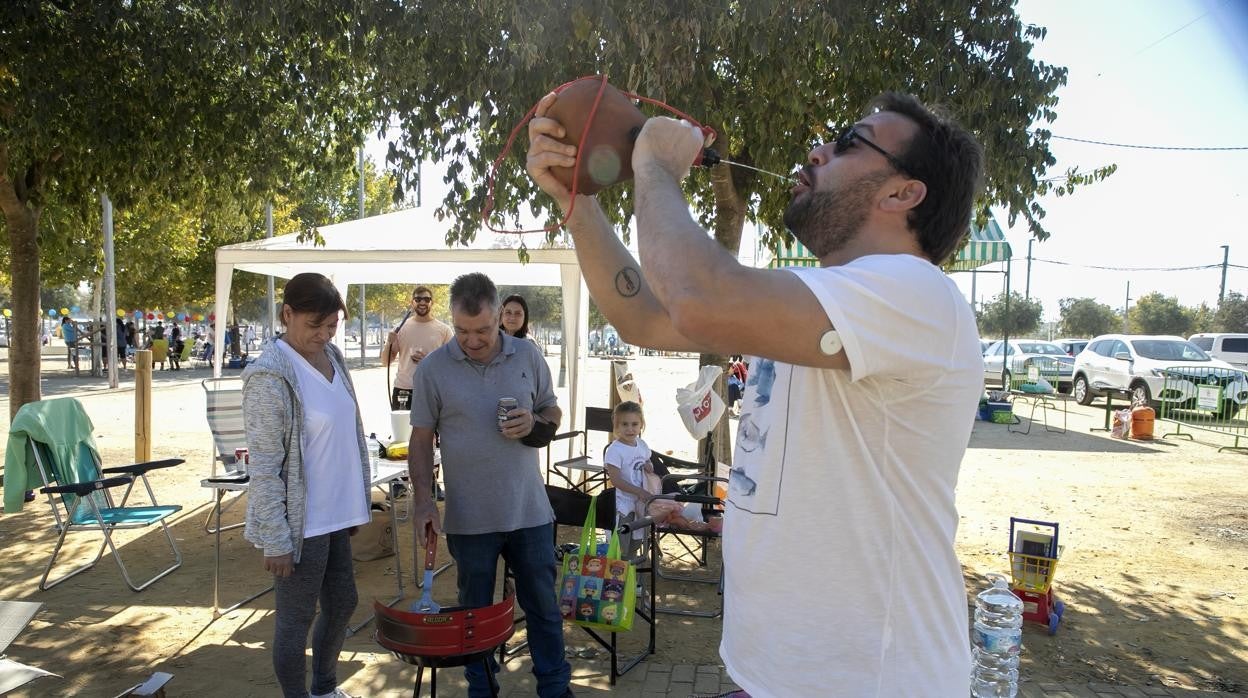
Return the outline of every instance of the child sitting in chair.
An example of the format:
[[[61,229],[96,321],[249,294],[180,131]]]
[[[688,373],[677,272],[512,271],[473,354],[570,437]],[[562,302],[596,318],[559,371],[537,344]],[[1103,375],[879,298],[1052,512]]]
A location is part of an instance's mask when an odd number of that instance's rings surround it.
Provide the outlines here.
[[[694,531],[708,530],[710,526],[706,522],[690,520],[683,515],[684,505],[670,499],[655,499],[656,495],[662,495],[662,479],[654,472],[651,460],[651,450],[640,437],[646,426],[641,406],[637,402],[627,401],[617,405],[612,413],[614,441],[607,447],[604,459],[605,468],[616,493],[617,522],[622,523],[646,516],[653,517],[657,524],[670,528]],[[633,532],[632,543],[625,552],[630,553],[644,537],[644,531],[638,530]]]

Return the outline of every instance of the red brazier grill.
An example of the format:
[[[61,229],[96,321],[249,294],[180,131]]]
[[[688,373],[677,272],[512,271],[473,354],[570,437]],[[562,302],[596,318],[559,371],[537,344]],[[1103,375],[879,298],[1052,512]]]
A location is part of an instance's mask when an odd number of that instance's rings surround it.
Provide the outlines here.
[[[510,639],[514,632],[514,595],[506,592],[503,601],[487,607],[475,609],[449,608],[437,613],[418,613],[393,609],[375,600],[376,625],[375,640],[400,660],[418,667],[412,698],[419,697],[425,667],[432,669],[430,698],[436,698],[436,672],[438,668],[465,666],[479,661],[485,667],[486,676],[490,675],[489,659],[493,651]],[[492,695],[498,696],[496,684],[491,680]]]

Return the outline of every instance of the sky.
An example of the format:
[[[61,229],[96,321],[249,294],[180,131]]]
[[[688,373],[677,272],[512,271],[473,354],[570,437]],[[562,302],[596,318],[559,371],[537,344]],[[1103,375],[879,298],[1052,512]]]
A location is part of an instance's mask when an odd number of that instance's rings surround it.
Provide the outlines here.
[[[1068,84],[1058,90],[1057,121],[1043,126],[1059,136],[1112,143],[1177,148],[1239,147],[1238,151],[1165,150],[1113,147],[1054,139],[1049,146],[1058,162],[1047,175],[1059,175],[1072,165],[1084,172],[1112,163],[1119,167],[1110,178],[1064,197],[1048,196],[1039,202],[1048,212],[1042,223],[1051,237],[1033,243],[1029,294],[1043,303],[1045,321],[1058,319],[1060,299],[1090,297],[1121,311],[1129,285],[1132,300],[1157,290],[1187,306],[1218,303],[1224,244],[1229,246],[1229,267],[1226,290],[1248,294],[1248,201],[1242,190],[1248,183],[1248,0],[1023,0],[1017,7],[1023,22],[1047,27],[1047,37],[1033,48],[1033,59],[1069,68]],[[1030,234],[1021,218],[1011,227],[1004,211],[993,212],[1015,251],[1010,286],[1021,294],[1028,289],[1026,256]],[[958,273],[953,276],[970,301],[989,300],[1004,289],[1000,273],[976,273],[972,300],[972,273]],[[437,205],[446,191],[440,180],[441,168],[430,166],[425,169],[424,205]],[[753,235],[747,230],[742,243],[742,259],[753,262]],[[384,161],[385,141],[374,141],[367,147],[372,159]],[[1215,268],[1175,271],[1143,271],[1143,269],[1208,266]]]
[[[1089,297],[1121,310],[1129,284],[1132,299],[1157,290],[1187,306],[1217,304],[1222,268],[1182,271],[1111,271],[1089,267],[1144,268],[1221,265],[1224,245],[1229,245],[1229,262],[1245,268],[1228,268],[1227,289],[1248,294],[1248,201],[1243,189],[1248,182],[1248,0],[1118,0],[1114,1],[1026,0],[1017,5],[1022,21],[1049,28],[1046,38],[1033,49],[1033,58],[1069,68],[1068,83],[1058,91],[1057,120],[1046,127],[1056,135],[1113,143],[1174,147],[1240,147],[1237,151],[1181,151],[1128,149],[1057,140],[1049,145],[1058,162],[1054,175],[1074,165],[1084,172],[1115,162],[1119,170],[1106,180],[1061,198],[1047,197],[1040,201],[1047,211],[1043,224],[1052,237],[1033,243],[1030,293],[1043,303],[1045,319],[1058,319],[1059,299]],[[1027,226],[1021,218],[1009,229],[1003,211],[995,214],[1014,250],[1011,287],[1022,293],[1026,286]],[[1001,274],[980,274],[975,282],[977,300],[988,299],[1002,290]],[[953,276],[969,296],[972,275],[962,272]]]

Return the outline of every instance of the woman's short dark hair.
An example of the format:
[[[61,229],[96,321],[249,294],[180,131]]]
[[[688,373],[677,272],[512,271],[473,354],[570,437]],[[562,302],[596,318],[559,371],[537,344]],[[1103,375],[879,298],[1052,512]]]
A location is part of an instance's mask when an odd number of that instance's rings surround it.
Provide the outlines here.
[[[284,285],[282,303],[298,313],[313,313],[319,322],[331,315],[341,312],[345,320],[348,314],[344,301],[336,288],[328,278],[318,273],[306,272],[295,275]]]
[[[529,326],[529,309],[526,301],[523,296],[517,294],[513,294],[506,297],[501,303],[500,308],[504,308],[508,304],[514,302],[518,303],[522,308],[524,312],[524,319],[521,326],[513,336],[517,338],[523,338],[527,337]],[[500,328],[502,327],[500,321]]]
[[[885,111],[900,114],[915,122],[919,130],[898,158],[905,167],[926,185],[927,193],[923,201],[908,213],[908,225],[917,234],[922,250],[933,263],[939,265],[955,252],[968,231],[973,205],[982,183],[984,154],[981,147],[975,138],[942,109],[925,107],[915,96],[887,91],[873,100],[870,111]]]

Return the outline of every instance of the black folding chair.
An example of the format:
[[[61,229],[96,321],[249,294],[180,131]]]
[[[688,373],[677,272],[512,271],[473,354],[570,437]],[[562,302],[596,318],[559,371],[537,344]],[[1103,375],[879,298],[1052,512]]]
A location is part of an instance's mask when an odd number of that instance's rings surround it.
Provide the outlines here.
[[[654,559],[656,575],[664,580],[716,585],[719,602],[716,608],[707,610],[666,605],[655,607],[656,612],[699,617],[720,617],[723,612],[723,567],[722,556],[717,566],[711,564],[709,552],[721,536],[718,530],[697,530],[678,528],[664,524],[656,524],[655,529],[656,548],[661,548],[663,541],[672,541],[677,551],[671,561],[691,561],[699,571],[678,571],[670,565],[664,566],[664,551],[657,549]],[[679,501],[701,503],[701,518],[708,521],[721,515],[723,502],[715,493],[715,483],[727,481],[716,476],[712,445],[709,437],[704,444],[702,462],[696,463],[657,453],[652,453],[652,463],[656,474],[663,479],[664,495]]]
[[[655,560],[654,529],[652,520],[643,518],[617,527],[616,520],[614,489],[609,488],[598,494],[595,517],[595,527],[604,533],[613,531],[622,536],[631,536],[633,531],[642,528],[646,529],[648,560],[632,559],[638,580],[648,577],[648,583],[643,583],[643,594],[638,597],[634,617],[647,623],[647,642],[637,654],[627,657],[621,657],[618,632],[605,633],[589,628],[580,628],[610,654],[609,684],[615,685],[617,678],[625,674],[654,652],[656,647],[656,631],[653,612],[655,601]],[[577,490],[548,485],[546,489],[555,517],[555,533],[556,557],[561,563],[565,555],[576,553],[577,544],[558,544],[559,526],[573,527],[579,534],[587,517],[592,495]],[[527,645],[527,640],[511,647],[504,646],[499,649],[500,664],[522,652]],[[523,616],[516,620],[517,627],[525,621]],[[506,576],[512,576],[509,569]]]
[[[558,477],[570,488],[584,492],[590,492],[607,486],[608,480],[602,459],[591,457],[589,447],[590,432],[605,432],[609,441],[614,429],[611,410],[607,408],[593,407],[585,407],[583,429],[556,434],[547,448],[546,482],[551,483],[554,477]],[[558,443],[562,442],[575,443],[576,439],[580,441],[580,454],[555,461],[553,454]]]

